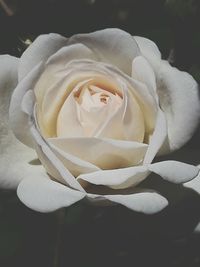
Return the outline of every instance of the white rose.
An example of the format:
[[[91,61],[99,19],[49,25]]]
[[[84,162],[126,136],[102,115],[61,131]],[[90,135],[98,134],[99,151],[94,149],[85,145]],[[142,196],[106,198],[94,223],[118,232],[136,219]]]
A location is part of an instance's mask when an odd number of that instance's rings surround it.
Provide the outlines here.
[[[154,213],[164,208],[168,203],[166,199],[158,193],[140,188],[139,184],[152,172],[157,174],[169,181],[177,183],[183,183],[197,176],[200,171],[197,167],[175,161],[152,162],[156,155],[166,153],[179,148],[189,140],[195,129],[199,119],[200,109],[197,84],[191,76],[172,67],[166,61],[162,60],[157,46],[150,40],[140,37],[133,37],[120,29],[107,29],[88,34],[75,35],[68,39],[57,34],[52,34],[39,36],[25,52],[19,60],[5,55],[0,57],[0,76],[2,101],[1,107],[2,111],[1,152],[3,156],[0,161],[1,170],[0,175],[1,186],[6,188],[18,186],[17,193],[22,202],[33,209],[45,212],[68,206],[84,198],[94,202],[104,201],[119,203],[131,209],[147,213]],[[18,84],[11,98],[10,111],[10,123],[15,136],[29,148],[18,142],[9,129],[7,121],[8,96],[17,82],[18,73]],[[37,164],[33,161],[36,157],[33,149],[35,149],[42,165]]]

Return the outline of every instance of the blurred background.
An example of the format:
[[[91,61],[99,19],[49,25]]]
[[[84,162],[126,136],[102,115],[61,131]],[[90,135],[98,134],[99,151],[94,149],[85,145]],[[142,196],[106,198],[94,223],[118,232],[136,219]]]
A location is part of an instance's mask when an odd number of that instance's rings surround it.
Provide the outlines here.
[[[129,266],[196,267],[200,267],[200,235],[192,232],[200,218],[200,204],[197,194],[174,185],[162,183],[161,187],[164,193],[169,194],[172,200],[169,206],[161,213],[150,216],[132,212],[120,206],[103,208],[88,206],[81,202],[65,210],[49,214],[40,214],[25,207],[18,199],[15,192],[0,190],[0,267],[59,267],[70,266],[74,267]],[[151,39],[158,45],[164,58],[168,58],[171,64],[192,74],[195,79],[200,83],[200,0],[57,0],[0,0],[0,54],[9,54],[19,57],[31,42],[40,34],[54,32],[67,36],[83,32],[89,32],[109,27],[117,27],[127,31],[133,35],[140,35]],[[193,156],[200,159],[200,146],[199,141],[200,131],[198,130],[192,140],[185,147],[183,151],[178,152],[187,163],[188,154],[192,162]],[[172,155],[175,159],[177,154]],[[190,151],[195,151],[193,155]]]

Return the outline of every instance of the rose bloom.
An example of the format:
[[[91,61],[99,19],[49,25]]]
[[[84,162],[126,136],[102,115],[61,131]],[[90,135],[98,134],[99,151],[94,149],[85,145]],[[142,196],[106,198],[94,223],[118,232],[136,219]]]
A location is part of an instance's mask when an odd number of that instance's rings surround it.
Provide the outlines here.
[[[88,34],[80,34],[67,38],[55,34],[41,35],[29,46],[20,59],[8,56],[0,56],[1,133],[0,185],[4,188],[17,188],[18,196],[25,205],[37,211],[47,212],[68,206],[84,198],[90,202],[103,204],[118,203],[136,211],[147,213],[158,212],[168,204],[167,200],[156,191],[144,189],[140,184],[150,173],[154,173],[171,182],[178,183],[184,183],[198,176],[199,168],[194,166],[176,161],[164,161],[152,163],[155,156],[165,154],[179,148],[189,140],[193,133],[199,120],[200,108],[197,83],[190,75],[173,67],[166,61],[161,59],[161,55],[156,45],[151,41],[142,37],[133,37],[129,34],[119,29],[107,29]],[[9,102],[10,106],[8,124],[8,112]]]

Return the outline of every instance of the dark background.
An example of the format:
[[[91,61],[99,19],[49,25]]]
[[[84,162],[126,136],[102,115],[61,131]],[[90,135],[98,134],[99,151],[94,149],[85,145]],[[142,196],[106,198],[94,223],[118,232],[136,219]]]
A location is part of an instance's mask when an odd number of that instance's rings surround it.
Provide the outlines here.
[[[68,266],[75,267],[130,266],[195,267],[200,266],[200,236],[192,231],[200,218],[200,205],[199,196],[191,191],[162,182],[161,189],[171,201],[169,206],[165,210],[158,214],[150,216],[136,213],[119,206],[103,208],[89,206],[82,202],[75,205],[65,210],[49,214],[40,214],[25,207],[18,199],[15,192],[0,190],[0,267],[61,267]],[[52,32],[56,32],[68,36],[82,32],[88,32],[109,27],[118,27],[125,30],[134,35],[146,36],[156,42],[165,58],[169,57],[172,64],[183,70],[190,72],[196,80],[200,83],[200,0],[84,0],[0,0],[0,54],[7,53],[16,56],[20,56],[27,46],[29,40],[33,41],[39,34]],[[193,139],[186,145],[186,149],[200,151],[200,147],[199,142],[200,131],[197,132]],[[184,157],[188,152],[178,152]],[[194,156],[190,154],[190,162]],[[200,152],[196,155],[200,158]]]

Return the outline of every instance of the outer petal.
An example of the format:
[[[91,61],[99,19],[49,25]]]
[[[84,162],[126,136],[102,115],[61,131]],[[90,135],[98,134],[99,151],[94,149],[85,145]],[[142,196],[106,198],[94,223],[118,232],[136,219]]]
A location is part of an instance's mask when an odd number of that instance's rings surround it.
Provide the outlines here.
[[[89,47],[98,57],[99,60],[105,62],[110,63],[117,67],[126,73],[130,75],[131,73],[131,67],[132,61],[136,56],[140,54],[139,48],[138,48],[137,44],[130,34],[126,32],[119,29],[106,29],[87,34],[82,34],[76,35],[69,39],[69,43],[82,43]]]
[[[41,175],[43,176],[29,178],[22,181],[19,185],[17,191],[18,196],[23,203],[30,208],[37,211],[42,212],[50,212],[60,208],[69,206],[85,197],[85,193],[71,189],[59,183],[53,181],[45,174]]]
[[[176,161],[163,161],[156,163],[152,164],[149,166],[149,170],[161,176],[165,179],[171,182],[176,183],[183,183],[193,179],[199,175],[200,170],[198,167],[188,164]]]
[[[178,69],[171,67],[167,61],[161,60],[161,55],[159,50],[155,43],[150,40],[146,38],[140,37],[134,37],[140,49],[142,54],[148,61],[152,66],[155,72],[157,80],[157,88],[159,96],[160,104],[162,109],[166,115],[168,130],[168,137],[165,145],[160,152],[165,153],[172,151],[179,148],[188,141],[191,137],[199,121],[200,111],[200,102],[198,92],[198,86],[192,76],[185,72],[179,71]]]
[[[82,44],[78,43],[76,44],[70,45],[62,48],[57,52],[48,58],[47,64],[56,64],[60,67],[58,68],[65,67],[71,60],[84,59],[91,59],[95,60],[96,59],[94,53],[86,46]]]
[[[55,53],[56,51],[65,45],[66,45],[67,40],[68,39],[58,34],[51,33],[51,34],[40,35],[25,51],[22,56],[20,60],[19,68],[18,73],[18,77],[19,81],[25,77],[40,61],[45,61],[49,58],[48,57]]]
[[[160,211],[165,208],[168,204],[168,201],[162,196],[155,192],[138,192],[140,193],[136,193],[129,195],[106,195],[105,198],[109,200],[125,206],[128,208],[138,212],[140,212],[148,214],[152,214]]]
[[[14,91],[11,100],[9,112],[10,120],[12,128],[13,131],[18,139],[25,144],[31,147],[33,147],[32,138],[30,137],[29,128],[29,119],[28,115],[23,112],[22,109],[21,105],[23,100],[23,98],[27,91],[32,90],[41,72],[43,67],[41,63],[38,64],[38,65],[34,67],[32,71],[20,82]]]
[[[167,129],[166,120],[163,112],[159,109],[158,111],[156,123],[155,129],[152,136],[151,136],[148,149],[144,159],[144,163],[147,164],[151,163],[154,158],[164,143],[165,140],[167,136]]]
[[[158,65],[160,64],[161,58],[161,54],[157,46],[154,42],[149,39],[143,37],[135,36],[134,35],[134,39],[137,43],[140,49],[141,53],[148,61],[153,67],[157,69]]]
[[[0,155],[1,153],[0,162],[0,186],[4,188],[16,188],[18,184],[22,179],[30,177],[35,177],[40,176],[40,174],[44,172],[44,168],[40,165],[35,165],[35,160],[37,157],[35,151],[25,146],[17,140],[10,129],[8,121],[8,112],[10,100],[11,95],[13,90],[17,83],[17,75],[18,59],[13,57],[8,56],[0,56],[0,127]]]
[[[200,102],[198,89],[198,85],[191,75],[185,72],[180,71],[177,69],[172,67],[166,62],[163,61],[157,74],[158,78],[158,91],[160,102],[161,107],[164,112],[166,116],[168,128],[168,140],[169,150],[171,151],[179,148],[183,145],[190,139],[196,128],[199,121],[200,115]]]

